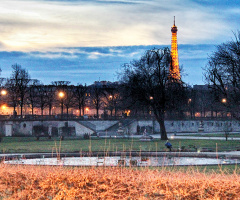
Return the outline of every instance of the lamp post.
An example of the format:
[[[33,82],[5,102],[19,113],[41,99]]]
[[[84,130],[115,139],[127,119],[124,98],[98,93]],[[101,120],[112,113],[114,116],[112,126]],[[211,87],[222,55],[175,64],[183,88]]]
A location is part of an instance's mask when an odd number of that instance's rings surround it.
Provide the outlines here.
[[[192,100],[190,97],[188,100],[188,104],[189,110],[190,118],[191,120],[193,116],[192,105]]]
[[[60,100],[61,98],[61,118],[63,118],[63,99],[65,95],[63,92],[59,92],[59,95],[58,93]]]
[[[227,99],[225,98],[224,97],[221,101],[222,103],[226,105],[227,103]],[[226,116],[227,118],[227,113],[228,111],[226,107],[226,109]],[[224,117],[224,110],[223,113],[222,117]]]
[[[7,93],[7,91],[3,89],[2,91],[1,89],[1,95],[0,96],[5,96]],[[1,108],[4,110],[6,107],[4,104]]]

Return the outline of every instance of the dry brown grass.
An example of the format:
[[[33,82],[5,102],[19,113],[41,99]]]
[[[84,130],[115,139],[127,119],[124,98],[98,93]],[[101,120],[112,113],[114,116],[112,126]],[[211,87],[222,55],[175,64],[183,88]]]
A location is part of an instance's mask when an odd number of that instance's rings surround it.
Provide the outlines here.
[[[112,168],[108,167],[90,168],[75,168],[31,166],[15,166],[4,164],[0,164],[0,195],[2,199],[36,199],[40,200],[51,199],[57,200],[64,199],[68,200],[75,199],[152,199],[167,199],[172,200],[176,199],[180,200],[195,199],[240,199],[240,175],[235,173],[231,174],[203,173],[189,170],[188,172],[160,170],[151,170],[147,168],[142,170],[127,168]]]

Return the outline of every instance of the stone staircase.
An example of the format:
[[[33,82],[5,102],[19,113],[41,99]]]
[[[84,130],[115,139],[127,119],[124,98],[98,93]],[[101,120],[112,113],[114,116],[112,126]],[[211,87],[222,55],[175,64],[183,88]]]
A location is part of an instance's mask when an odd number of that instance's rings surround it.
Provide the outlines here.
[[[117,131],[119,128],[119,123],[123,124],[122,125],[123,130],[124,129],[129,125],[135,121],[137,120],[134,119],[121,119],[123,120],[118,120],[120,121],[107,129],[105,130],[110,133],[111,133],[115,132],[113,133],[117,133]]]
[[[96,126],[93,124],[87,121],[80,121],[76,122],[86,127],[87,128],[91,129],[92,131],[96,132]]]

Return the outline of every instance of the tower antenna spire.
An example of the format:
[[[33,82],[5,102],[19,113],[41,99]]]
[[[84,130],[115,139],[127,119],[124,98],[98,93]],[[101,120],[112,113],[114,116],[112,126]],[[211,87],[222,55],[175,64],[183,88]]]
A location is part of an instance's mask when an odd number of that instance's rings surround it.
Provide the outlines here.
[[[174,17],[174,27],[175,25],[175,15]]]

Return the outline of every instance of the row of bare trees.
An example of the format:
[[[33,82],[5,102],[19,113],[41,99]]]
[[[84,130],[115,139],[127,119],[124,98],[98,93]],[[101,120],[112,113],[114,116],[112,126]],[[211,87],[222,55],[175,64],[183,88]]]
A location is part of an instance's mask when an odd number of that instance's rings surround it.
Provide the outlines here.
[[[31,108],[31,114],[34,115],[34,108],[41,108],[41,115],[43,115],[44,109],[48,108],[49,115],[52,115],[52,110],[54,106],[61,107],[61,114],[63,114],[63,107],[66,111],[67,117],[70,108],[74,108],[79,110],[79,115],[81,116],[85,114],[85,110],[86,106],[96,110],[96,118],[99,118],[99,110],[104,109],[109,111],[111,116],[116,115],[119,109],[120,105],[120,94],[119,85],[114,83],[102,84],[98,83],[88,86],[80,84],[75,85],[71,85],[69,81],[53,81],[50,85],[46,85],[42,84],[39,80],[35,80],[31,79],[27,71],[18,64],[15,64],[11,66],[13,70],[10,78],[5,79],[1,79],[1,87],[7,90],[7,94],[5,98],[6,103],[11,107],[13,107],[13,112],[15,115],[17,106],[21,107],[20,108],[20,116],[23,117],[23,107],[27,105],[27,106]]]

